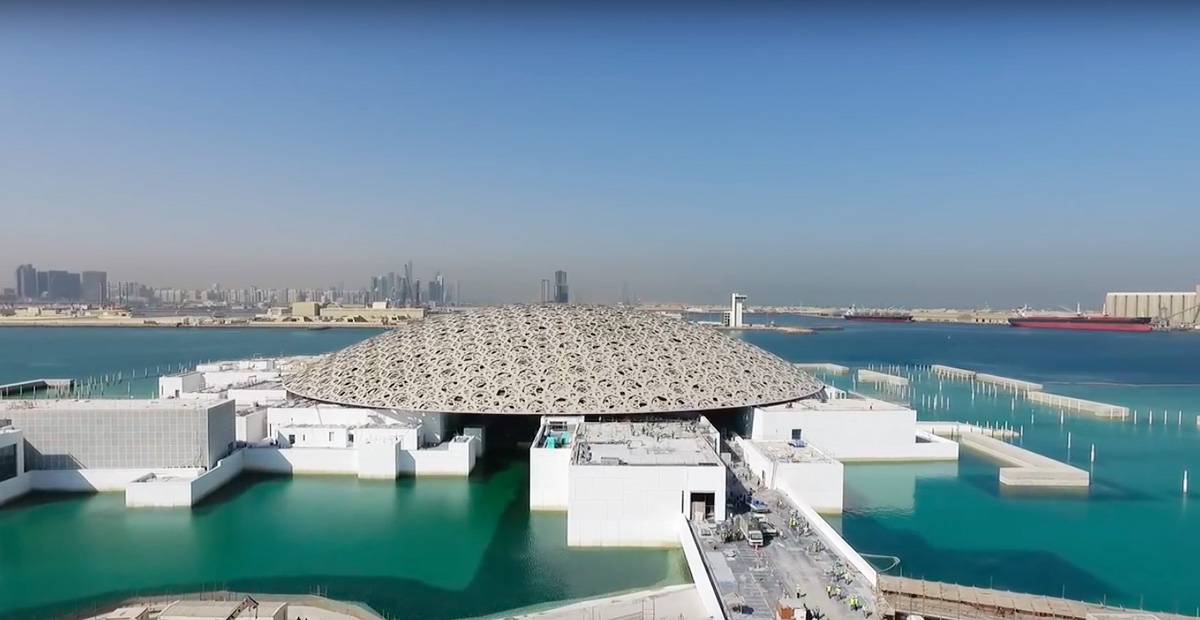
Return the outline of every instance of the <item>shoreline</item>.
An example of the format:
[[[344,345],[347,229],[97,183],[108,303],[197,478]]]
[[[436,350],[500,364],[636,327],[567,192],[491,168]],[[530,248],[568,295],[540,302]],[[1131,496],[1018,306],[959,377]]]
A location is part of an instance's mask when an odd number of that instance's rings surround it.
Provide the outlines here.
[[[363,603],[336,599],[314,594],[281,594],[216,591],[212,592],[195,592],[170,595],[125,598],[118,603],[111,603],[56,616],[54,620],[100,620],[117,608],[128,606],[144,606],[160,610],[168,604],[179,601],[237,601],[250,597],[264,604],[286,602],[290,608],[288,618],[301,617],[313,620],[385,620],[383,615]],[[700,604],[695,585],[690,583],[630,590],[581,599],[550,602],[476,616],[465,617],[457,620],[496,620],[503,619],[530,620],[534,618],[549,620],[573,620],[581,613],[603,609],[640,613],[644,601],[652,601],[674,615],[681,611],[688,617],[694,616],[695,610]]]
[[[97,320],[70,319],[68,320],[31,321],[10,321],[0,320],[0,329],[7,328],[70,328],[74,327],[109,328],[208,329],[222,328],[237,329],[292,329],[316,331],[323,331],[329,329],[392,329],[398,324],[373,323],[294,323],[290,322],[270,323],[263,322],[247,323],[186,323],[122,321],[121,322]]]

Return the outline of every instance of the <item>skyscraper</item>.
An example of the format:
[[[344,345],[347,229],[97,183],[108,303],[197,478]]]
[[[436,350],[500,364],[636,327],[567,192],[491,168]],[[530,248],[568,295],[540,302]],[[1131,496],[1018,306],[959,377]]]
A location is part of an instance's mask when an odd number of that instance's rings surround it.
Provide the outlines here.
[[[549,303],[551,300],[551,293],[550,280],[546,279],[541,279],[541,303]]]
[[[36,270],[32,264],[25,264],[18,267],[16,271],[16,285],[17,297],[21,299],[36,299],[40,294],[40,290],[38,286],[38,275]]]
[[[108,301],[107,294],[107,276],[106,272],[100,271],[84,271],[81,275],[81,299],[88,303],[100,304]]]
[[[569,302],[567,279],[567,272],[559,270],[554,273],[555,281],[554,302],[565,304]]]

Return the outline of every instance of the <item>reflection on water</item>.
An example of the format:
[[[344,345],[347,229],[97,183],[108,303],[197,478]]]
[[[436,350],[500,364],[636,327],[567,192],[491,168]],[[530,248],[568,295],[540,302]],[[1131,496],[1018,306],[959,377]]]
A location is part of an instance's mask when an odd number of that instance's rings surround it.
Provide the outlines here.
[[[900,463],[883,465],[849,464],[845,467],[846,483],[844,505],[845,511],[884,511],[902,514],[911,513],[915,506],[917,482],[921,479],[956,479],[958,475],[958,462],[931,462],[927,463]]]

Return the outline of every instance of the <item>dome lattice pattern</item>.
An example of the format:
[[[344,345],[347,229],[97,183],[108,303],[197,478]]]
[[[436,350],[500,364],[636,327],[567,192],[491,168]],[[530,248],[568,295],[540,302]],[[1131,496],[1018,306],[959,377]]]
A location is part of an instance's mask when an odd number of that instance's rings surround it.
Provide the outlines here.
[[[294,394],[316,400],[353,406],[456,413],[566,414],[617,414],[708,410],[786,402],[814,395],[821,387],[820,382],[784,360],[708,327],[647,312],[604,307],[544,305],[491,307],[430,316],[326,356],[285,381],[285,387]]]

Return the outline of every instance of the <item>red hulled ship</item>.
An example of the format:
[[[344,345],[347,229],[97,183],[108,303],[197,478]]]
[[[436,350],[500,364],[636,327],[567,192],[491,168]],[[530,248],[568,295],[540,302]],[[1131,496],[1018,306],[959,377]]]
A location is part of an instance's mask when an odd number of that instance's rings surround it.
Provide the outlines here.
[[[1114,317],[1106,315],[1089,315],[1077,310],[1075,315],[1029,315],[1025,307],[1017,311],[1017,316],[1008,319],[1009,324],[1015,327],[1029,328],[1106,331],[1147,332],[1154,330],[1151,317]]]

